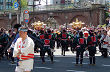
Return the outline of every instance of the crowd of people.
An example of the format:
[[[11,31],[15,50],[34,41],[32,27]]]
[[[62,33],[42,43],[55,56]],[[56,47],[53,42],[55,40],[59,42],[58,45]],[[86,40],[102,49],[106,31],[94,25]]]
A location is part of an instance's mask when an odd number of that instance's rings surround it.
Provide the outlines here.
[[[90,65],[95,65],[95,55],[97,52],[96,47],[100,48],[99,49],[99,53],[100,51],[102,55],[105,59],[106,58],[109,56],[110,50],[110,26],[106,26],[108,27],[98,27],[92,28],[88,27],[84,27],[80,29],[71,29],[63,28],[59,30],[60,29],[50,29],[50,28],[38,30],[29,29],[28,27],[27,35],[33,40],[35,45],[34,46],[34,52],[40,52],[40,53],[41,59],[43,64],[45,64],[45,53],[47,52],[50,57],[51,61],[52,64],[54,60],[54,55],[55,43],[57,44],[57,48],[61,48],[61,55],[65,56],[66,55],[65,52],[68,51],[69,51],[69,46],[72,53],[76,53],[76,64],[74,65],[78,65],[78,64],[82,65],[83,61],[84,52],[87,51],[89,51],[89,55]],[[14,63],[13,51],[15,47],[15,44],[17,40],[20,36],[19,33],[19,28],[22,26],[19,24],[15,24],[17,25],[14,25],[13,29],[11,29],[8,31],[7,32],[4,28],[0,28],[0,60],[2,60],[2,58],[7,57],[7,59],[11,59],[12,63]],[[24,29],[23,31],[25,31]],[[39,50],[40,48],[40,51]]]

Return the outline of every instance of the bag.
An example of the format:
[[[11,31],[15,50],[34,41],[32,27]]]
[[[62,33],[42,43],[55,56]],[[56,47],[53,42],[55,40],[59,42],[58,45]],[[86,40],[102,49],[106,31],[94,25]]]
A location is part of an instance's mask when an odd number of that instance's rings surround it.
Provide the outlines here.
[[[89,53],[86,49],[84,56],[87,57],[89,56]]]

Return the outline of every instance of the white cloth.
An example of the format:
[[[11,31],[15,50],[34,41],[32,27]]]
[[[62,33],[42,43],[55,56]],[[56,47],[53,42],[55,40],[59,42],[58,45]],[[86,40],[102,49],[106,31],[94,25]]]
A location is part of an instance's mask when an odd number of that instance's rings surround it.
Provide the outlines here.
[[[32,71],[30,69],[26,69],[20,68],[18,65],[15,70],[17,72],[21,72],[28,71]]]
[[[22,38],[18,38],[15,44],[14,50],[13,53],[13,57],[17,57],[17,53],[18,53],[19,46],[21,46],[20,51],[21,49],[21,53],[23,53],[23,55],[27,56],[29,54],[34,54],[34,42],[33,41],[30,37],[26,36],[28,37],[22,42]],[[24,70],[28,69],[31,70],[33,69],[33,65],[34,61],[33,59],[29,59],[29,60],[18,61],[20,62],[18,64],[20,65],[15,68],[20,68]],[[15,69],[18,70],[20,69]],[[23,47],[23,48],[22,49],[22,47]]]
[[[110,36],[108,36],[108,49],[110,53]]]
[[[86,32],[87,33],[89,37],[89,32],[88,31],[84,31],[83,34],[83,36]]]
[[[104,39],[103,41],[108,42],[109,44],[109,39],[110,41],[108,34]],[[104,44],[103,42],[102,46],[102,47],[107,49],[108,48],[108,44]]]
[[[13,48],[14,48],[14,44],[13,41],[10,47]]]

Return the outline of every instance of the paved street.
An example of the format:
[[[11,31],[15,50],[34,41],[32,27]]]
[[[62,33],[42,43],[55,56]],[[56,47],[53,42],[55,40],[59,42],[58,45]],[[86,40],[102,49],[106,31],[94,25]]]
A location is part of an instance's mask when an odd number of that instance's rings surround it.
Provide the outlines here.
[[[100,53],[96,54],[96,66],[90,66],[88,65],[89,61],[90,60],[86,57],[87,58],[84,58],[83,66],[74,66],[75,62],[75,52],[74,54],[69,51],[70,52],[66,52],[66,56],[62,56],[61,53],[60,49],[56,49],[54,60],[54,64],[51,64],[50,62],[50,58],[48,57],[44,58],[46,59],[46,64],[42,64],[41,61],[40,56],[39,58],[39,54],[35,54],[35,59],[34,68],[33,72],[110,72],[110,57],[108,58],[104,58],[100,56]],[[4,58],[0,63],[0,72],[14,72],[14,71],[16,64],[12,64]]]
[[[18,65],[23,68],[27,71],[28,70],[29,71],[32,66],[31,67],[31,63],[34,67],[32,72],[110,72],[110,55],[107,57],[107,47],[110,53],[110,0],[0,0],[0,72],[15,72],[16,65],[17,66]],[[48,54],[51,56],[51,51],[47,49],[50,47],[50,48],[54,47],[55,45],[54,59],[51,57],[51,58],[46,54],[45,58],[45,62],[43,65],[42,61],[44,57],[40,58],[40,49],[38,53],[34,53],[34,48],[38,47],[42,48],[43,52],[48,51]],[[90,65],[89,58],[89,51],[87,56],[86,54],[86,50],[84,53],[83,62],[82,61],[82,55],[83,47],[88,47],[85,49],[90,49],[90,60],[92,64],[92,59],[94,62],[94,54],[95,48],[91,48],[96,46],[100,46],[96,50],[96,65],[94,64]],[[62,46],[64,51],[67,46],[75,47],[78,49],[76,56],[76,52],[72,52],[70,47],[68,52],[67,50],[64,57],[61,52],[61,48],[55,48],[59,46],[63,45]],[[15,62],[11,62],[11,60],[9,60],[9,56],[11,58],[12,54],[16,57],[16,56],[21,59],[19,63],[17,64],[17,57],[16,59],[15,57]],[[76,67],[76,62],[78,59],[79,54],[81,54],[81,60],[79,59],[83,64],[80,65],[80,62]],[[100,51],[99,53],[99,48],[102,48],[101,51],[102,52],[104,57],[102,57]],[[29,61],[31,62],[25,61],[32,58],[34,58],[34,61]],[[8,58],[7,54],[8,55],[6,51],[10,52]],[[42,56],[45,54],[41,52]],[[17,68],[17,71],[19,71],[19,68]],[[53,64],[51,61],[52,58],[53,62]],[[34,62],[34,66],[32,63]],[[78,52],[79,50],[81,53]],[[27,69],[24,68],[25,66]]]

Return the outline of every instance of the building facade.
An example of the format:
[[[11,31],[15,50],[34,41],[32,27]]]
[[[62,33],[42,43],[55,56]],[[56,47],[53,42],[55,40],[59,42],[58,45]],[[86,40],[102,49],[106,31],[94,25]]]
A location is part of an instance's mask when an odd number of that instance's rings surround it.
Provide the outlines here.
[[[53,4],[56,5],[57,4],[61,4],[61,0],[53,0]]]
[[[0,10],[2,10],[7,9],[5,10],[10,9],[11,9],[13,5],[14,0],[0,0]]]
[[[57,24],[58,25],[62,25],[66,23],[67,24],[68,22],[68,24],[76,20],[77,17],[80,21],[81,21],[88,25],[92,24],[93,25],[104,24],[104,9],[100,7],[98,9],[98,7],[94,9],[90,8],[92,7],[88,8],[79,8],[72,6],[72,8],[70,7],[59,6],[59,4],[67,4],[70,5],[68,4],[72,1],[70,0],[60,0],[62,1],[58,0],[50,0],[50,3],[51,4],[52,4],[54,5],[46,5],[42,6],[42,3],[39,1],[33,0],[29,0],[28,3],[28,7],[31,7],[29,8],[34,10],[31,13],[30,11],[30,16],[28,25],[30,25],[35,21],[46,21],[46,18],[47,20],[50,16],[49,14],[53,14],[51,15],[55,20]],[[11,27],[15,24],[17,23],[17,17],[16,13],[15,15],[12,15],[12,19],[10,21],[9,18],[8,14],[4,16],[0,16],[0,27],[6,27],[6,29],[9,25]],[[3,11],[4,5],[6,5],[5,9],[6,7],[8,10],[9,6],[12,6],[9,4],[7,6],[7,1],[5,0],[5,3],[4,0],[0,0],[1,2],[0,1],[1,8]],[[79,2],[88,1],[86,0],[81,1],[79,0],[72,0],[75,4],[75,2]],[[8,0],[9,3],[10,3],[9,1],[13,2],[12,0]],[[44,4],[49,4],[49,3],[45,2],[47,3],[44,2]],[[49,1],[49,0],[45,0],[45,1]],[[8,26],[5,26],[7,25],[8,23]],[[58,3],[58,7],[57,5]],[[3,4],[3,8],[2,7]],[[66,6],[68,6],[66,5],[64,5]],[[56,5],[56,9],[55,7]],[[94,7],[96,7],[95,5]],[[93,1],[94,3],[94,0]]]

